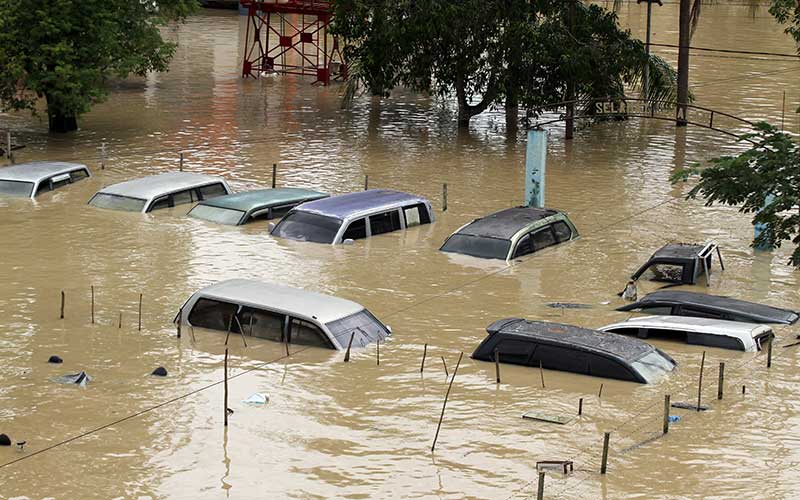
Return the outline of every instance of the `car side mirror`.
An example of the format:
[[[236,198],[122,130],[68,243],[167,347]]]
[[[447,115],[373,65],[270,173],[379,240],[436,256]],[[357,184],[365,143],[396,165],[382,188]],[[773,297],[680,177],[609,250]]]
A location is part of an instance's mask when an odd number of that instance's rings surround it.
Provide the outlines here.
[[[270,222],[268,225],[269,231],[270,233],[275,229],[276,225],[274,222]]]
[[[344,245],[352,245],[354,244],[354,240],[349,238],[342,241],[343,246]]]
[[[387,325],[385,325],[386,328],[390,335],[391,333],[392,335],[392,330],[391,326]]]

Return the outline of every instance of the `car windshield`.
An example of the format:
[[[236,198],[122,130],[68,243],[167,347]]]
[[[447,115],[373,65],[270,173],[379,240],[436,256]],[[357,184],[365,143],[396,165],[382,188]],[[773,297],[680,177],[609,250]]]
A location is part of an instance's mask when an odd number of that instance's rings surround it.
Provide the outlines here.
[[[357,330],[367,337],[370,342],[384,338],[389,333],[386,327],[366,309],[361,310],[361,311],[341,319],[327,323],[327,326],[333,336],[337,338],[340,344],[346,345],[348,336],[355,330]]]
[[[213,222],[222,224],[235,225],[239,224],[240,221],[245,212],[239,210],[224,208],[201,204],[199,204],[188,213],[188,216]]]
[[[511,242],[508,240],[460,234],[454,234],[445,242],[440,251],[459,253],[481,258],[500,259],[506,260]]]
[[[21,181],[0,180],[0,195],[16,196],[25,197],[30,197],[33,187],[33,183]]]
[[[646,379],[647,383],[651,383],[658,380],[666,373],[674,369],[675,363],[659,351],[655,350],[645,355],[632,363],[631,366]]]
[[[105,193],[97,193],[89,202],[89,204],[100,208],[128,211],[136,211],[141,212],[147,200]]]
[[[277,224],[271,234],[283,238],[320,243],[333,243],[335,237],[341,225],[341,220],[334,218],[301,211],[296,211],[290,213]]]

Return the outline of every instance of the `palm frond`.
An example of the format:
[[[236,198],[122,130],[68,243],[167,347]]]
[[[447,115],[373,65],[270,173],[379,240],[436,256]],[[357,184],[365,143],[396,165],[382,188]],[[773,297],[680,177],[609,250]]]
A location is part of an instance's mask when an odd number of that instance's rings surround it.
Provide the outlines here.
[[[342,93],[341,108],[346,109],[350,107],[356,97],[364,92],[363,77],[363,67],[360,60],[357,58],[353,58],[347,62],[347,76]]]
[[[658,103],[673,102],[677,101],[677,73],[673,67],[664,59],[654,54],[650,54],[647,64],[649,71],[649,82],[647,91],[647,95],[643,95],[642,98],[647,100],[650,104],[658,106]],[[629,85],[642,91],[645,65],[641,65],[626,77]],[[690,101],[694,99],[691,95]]]
[[[691,7],[690,16],[690,41],[693,36],[698,26],[700,17],[703,0],[694,0]]]

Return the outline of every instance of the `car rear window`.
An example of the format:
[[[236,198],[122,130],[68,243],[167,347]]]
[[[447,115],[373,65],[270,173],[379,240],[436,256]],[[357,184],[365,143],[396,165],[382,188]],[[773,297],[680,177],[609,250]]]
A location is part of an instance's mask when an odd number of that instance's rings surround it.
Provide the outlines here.
[[[30,197],[33,187],[33,183],[29,182],[5,180],[0,180],[0,195],[16,196],[25,197]]]
[[[482,258],[501,259],[505,260],[508,254],[511,242],[507,240],[496,238],[489,238],[477,236],[460,234],[454,234],[445,242],[440,251],[458,253]]]
[[[320,243],[333,243],[335,237],[341,224],[341,220],[334,218],[301,211],[291,212],[278,223],[271,233],[275,236],[296,240]]]
[[[331,333],[338,341],[342,345],[347,345],[351,334],[355,332],[361,341],[361,345],[378,340],[385,337],[389,333],[386,327],[366,309],[337,320],[327,323],[327,326]]]
[[[237,225],[240,221],[245,212],[243,211],[200,204],[192,209],[187,215],[191,217],[222,224]]]
[[[96,193],[88,204],[101,208],[128,211],[142,211],[147,200],[105,193]]]

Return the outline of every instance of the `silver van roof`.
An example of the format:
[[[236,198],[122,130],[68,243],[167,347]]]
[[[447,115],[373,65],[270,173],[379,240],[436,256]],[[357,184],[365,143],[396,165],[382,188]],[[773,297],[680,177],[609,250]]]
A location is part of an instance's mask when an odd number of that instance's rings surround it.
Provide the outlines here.
[[[248,279],[229,279],[206,287],[198,291],[193,295],[257,307],[262,307],[287,313],[315,319],[321,323],[328,323],[357,313],[364,309],[363,305],[337,297],[285,286]]]
[[[187,172],[169,172],[130,180],[108,186],[97,192],[148,200],[160,195],[201,186],[216,182],[220,182],[227,185],[222,177],[204,174]]]
[[[77,163],[49,161],[41,161],[18,164],[8,167],[0,168],[0,180],[7,180],[29,182],[35,183],[51,176],[70,172],[82,169],[89,170],[85,165]]]

